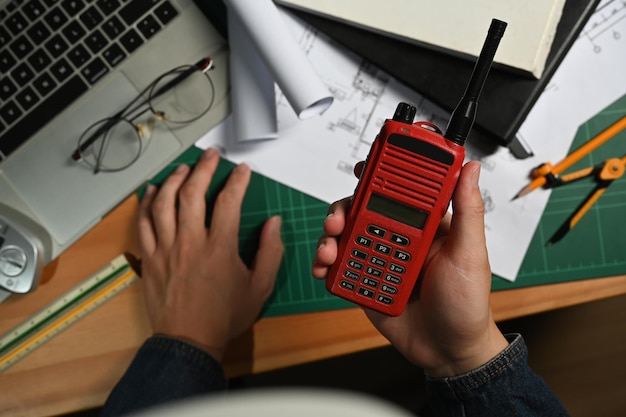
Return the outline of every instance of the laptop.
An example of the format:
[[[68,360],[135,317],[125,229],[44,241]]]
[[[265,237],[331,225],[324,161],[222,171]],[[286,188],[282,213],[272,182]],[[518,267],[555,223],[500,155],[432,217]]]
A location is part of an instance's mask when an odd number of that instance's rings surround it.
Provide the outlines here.
[[[225,117],[228,111],[228,51],[224,40],[192,0],[0,0],[0,290],[23,293],[34,288],[40,268],[63,252],[118,204],[166,166],[204,134]],[[159,75],[176,66],[195,63],[207,56],[213,59],[214,68],[210,70],[215,99],[208,113],[194,122],[178,126],[154,129],[150,142],[136,162],[121,171],[95,173],[92,168],[71,158],[83,132],[94,122],[113,115],[130,102]]]

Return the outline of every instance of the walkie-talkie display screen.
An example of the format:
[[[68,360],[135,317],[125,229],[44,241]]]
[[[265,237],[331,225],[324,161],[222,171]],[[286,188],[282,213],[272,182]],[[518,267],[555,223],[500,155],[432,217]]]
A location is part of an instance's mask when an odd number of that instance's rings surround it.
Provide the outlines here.
[[[372,193],[366,207],[368,210],[419,229],[423,229],[429,214],[428,212],[407,205],[392,199],[388,198],[376,193]]]

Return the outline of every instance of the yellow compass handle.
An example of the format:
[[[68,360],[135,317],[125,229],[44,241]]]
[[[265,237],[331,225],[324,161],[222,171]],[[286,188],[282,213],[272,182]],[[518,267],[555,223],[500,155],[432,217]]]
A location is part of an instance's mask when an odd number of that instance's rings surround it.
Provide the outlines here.
[[[592,151],[612,138],[622,130],[626,128],[626,115],[578,148],[555,166],[552,172],[554,174],[559,174]]]
[[[606,188],[599,188],[589,197],[579,209],[572,217],[569,223],[570,225],[570,229],[574,227],[582,218],[595,203],[603,194],[606,190]]]

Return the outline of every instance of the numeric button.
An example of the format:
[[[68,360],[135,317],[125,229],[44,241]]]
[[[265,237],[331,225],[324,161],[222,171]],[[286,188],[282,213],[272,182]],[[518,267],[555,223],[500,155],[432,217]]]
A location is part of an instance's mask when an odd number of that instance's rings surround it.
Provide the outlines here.
[[[362,270],[364,265],[362,263],[352,259],[349,259],[347,263],[348,267],[358,270]]]
[[[376,292],[364,287],[359,287],[358,292],[361,295],[368,298],[374,298],[375,293]]]
[[[394,295],[397,294],[398,290],[396,287],[390,285],[384,284],[381,287],[381,291]]]
[[[381,267],[385,267],[387,263],[388,262],[384,259],[380,258],[376,256],[372,256],[370,259],[370,263]]]
[[[383,272],[382,270],[369,266],[368,266],[366,270],[366,274],[370,275],[374,277],[381,277]]]
[[[389,273],[385,275],[385,281],[392,283],[397,285],[401,283],[401,278],[395,275]]]
[[[353,280],[359,280],[360,277],[359,274],[349,270],[345,270],[343,274],[346,277]]]
[[[379,284],[379,281],[369,278],[366,277],[362,279],[363,284],[364,284],[373,288],[377,288]]]

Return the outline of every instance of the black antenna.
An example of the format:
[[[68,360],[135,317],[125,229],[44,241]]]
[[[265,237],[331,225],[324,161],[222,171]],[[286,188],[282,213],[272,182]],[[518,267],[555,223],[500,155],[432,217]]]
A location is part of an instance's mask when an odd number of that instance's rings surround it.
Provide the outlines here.
[[[504,33],[507,26],[506,22],[496,19],[492,19],[488,33],[479,56],[477,60],[463,96],[454,110],[448,123],[444,137],[460,145],[464,145],[474,123],[479,97],[488,74],[500,41]]]

